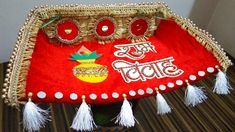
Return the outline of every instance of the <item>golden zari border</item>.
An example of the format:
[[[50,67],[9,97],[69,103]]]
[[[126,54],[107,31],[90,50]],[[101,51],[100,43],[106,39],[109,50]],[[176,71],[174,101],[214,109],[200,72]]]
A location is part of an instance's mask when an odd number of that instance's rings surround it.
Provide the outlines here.
[[[12,106],[19,107],[19,104],[25,102],[19,101],[20,98],[25,97],[26,78],[30,64],[30,59],[31,59],[35,44],[37,34],[41,26],[52,17],[58,15],[58,14],[65,18],[78,17],[90,17],[92,18],[98,15],[130,17],[134,17],[137,15],[141,14],[145,16],[156,16],[156,19],[161,18],[166,19],[171,18],[184,29],[188,31],[191,35],[195,37],[197,41],[201,43],[208,51],[212,52],[219,62],[225,71],[233,63],[228,58],[223,50],[217,43],[211,35],[195,26],[189,19],[185,19],[181,17],[176,15],[163,3],[143,3],[141,4],[118,4],[103,6],[93,6],[77,5],[47,6],[36,7],[31,11],[26,20],[23,26],[20,30],[18,36],[15,48],[9,62],[6,76],[4,85],[3,94],[4,102]]]

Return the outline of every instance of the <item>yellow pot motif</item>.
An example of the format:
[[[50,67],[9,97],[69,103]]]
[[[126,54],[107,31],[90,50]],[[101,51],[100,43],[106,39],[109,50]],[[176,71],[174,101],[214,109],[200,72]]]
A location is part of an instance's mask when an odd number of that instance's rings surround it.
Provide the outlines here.
[[[100,64],[96,64],[95,61],[95,60],[101,56],[100,54],[96,54],[95,50],[94,52],[88,52],[84,54],[80,54],[78,53],[72,54],[72,58],[70,58],[70,60],[74,60],[81,63],[73,68],[73,72],[74,76],[76,76],[79,80],[90,83],[98,83],[102,82],[106,79],[108,75],[108,71],[106,66]]]
[[[99,64],[94,63],[95,60],[94,59],[90,59],[86,60],[76,60],[82,64],[76,66],[75,68],[74,66],[73,72],[76,77],[80,80],[85,82],[94,83],[98,83],[103,81],[107,78],[108,74],[107,67]]]

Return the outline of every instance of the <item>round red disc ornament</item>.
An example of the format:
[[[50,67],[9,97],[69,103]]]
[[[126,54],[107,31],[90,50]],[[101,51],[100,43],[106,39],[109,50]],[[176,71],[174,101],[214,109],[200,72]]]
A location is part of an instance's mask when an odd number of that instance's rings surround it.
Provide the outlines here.
[[[106,18],[102,18],[98,20],[97,20],[96,24],[95,33],[98,37],[98,38],[103,39],[108,39],[112,37],[112,36],[115,32],[116,25],[114,20],[111,18],[104,17]]]
[[[58,39],[62,42],[67,44],[71,44],[75,42],[76,42],[79,37],[79,26],[78,22],[74,20],[63,19],[59,21],[58,20],[56,31],[56,35]]]
[[[148,25],[149,27],[148,21],[144,18],[135,18],[131,21],[129,31],[133,36],[138,37],[142,37],[148,30]]]

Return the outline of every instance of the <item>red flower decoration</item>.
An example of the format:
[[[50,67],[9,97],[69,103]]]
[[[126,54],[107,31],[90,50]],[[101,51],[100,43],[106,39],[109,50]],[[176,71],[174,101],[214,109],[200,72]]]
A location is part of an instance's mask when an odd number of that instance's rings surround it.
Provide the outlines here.
[[[79,36],[79,30],[78,23],[76,21],[68,20],[62,20],[58,22],[56,32],[57,32],[57,36],[59,40],[65,43],[72,43],[76,41],[76,40]]]
[[[105,38],[109,37],[114,34],[115,30],[115,25],[114,21],[110,18],[101,18],[101,19],[97,21],[96,25],[96,29],[95,31],[99,38]]]
[[[135,18],[137,19],[133,19],[131,22],[130,27],[130,31],[132,35],[139,37],[145,35],[146,31],[147,33],[148,28],[148,24],[147,20],[146,20],[143,18]]]

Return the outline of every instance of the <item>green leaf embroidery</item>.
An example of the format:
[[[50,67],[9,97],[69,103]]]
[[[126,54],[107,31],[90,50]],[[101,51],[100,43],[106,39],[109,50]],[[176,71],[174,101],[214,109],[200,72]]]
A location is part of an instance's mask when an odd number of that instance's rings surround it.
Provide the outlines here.
[[[96,59],[100,57],[101,56],[103,56],[101,54],[97,54],[95,50],[94,52],[92,52],[88,54],[82,54],[76,53],[71,55],[71,59],[70,57],[69,60],[83,60],[92,59]]]

